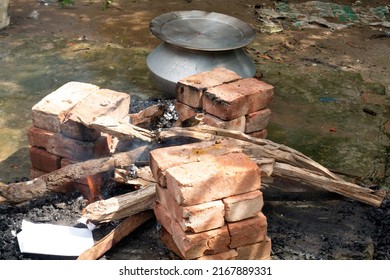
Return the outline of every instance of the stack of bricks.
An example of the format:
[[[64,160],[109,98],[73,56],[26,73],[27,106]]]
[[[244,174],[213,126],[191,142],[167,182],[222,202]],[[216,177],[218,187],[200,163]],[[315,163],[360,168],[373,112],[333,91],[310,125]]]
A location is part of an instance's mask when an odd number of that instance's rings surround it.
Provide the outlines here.
[[[271,241],[267,234],[267,219],[261,211],[264,203],[261,188],[260,168],[239,149],[232,140],[224,139],[220,141],[205,141],[197,143],[157,149],[150,152],[150,166],[157,183],[157,201],[154,207],[154,211],[158,221],[162,226],[161,239],[165,246],[183,259],[214,260],[223,260],[236,259],[240,260],[259,259],[270,259]]]
[[[183,122],[200,112],[204,113],[203,123],[215,127],[238,131],[245,133],[253,137],[260,138],[266,138],[267,134],[266,125],[267,127],[271,114],[271,110],[267,107],[271,100],[274,93],[274,87],[255,78],[242,78],[232,71],[222,68],[216,68],[215,70],[200,73],[183,79],[178,82],[176,89],[176,109],[179,114],[179,121]]]
[[[91,84],[76,82],[69,82],[45,97],[32,108],[32,126],[28,132],[28,139],[30,146],[30,150],[31,168],[30,177],[34,178],[61,168],[66,165],[91,159],[110,155],[111,151],[112,139],[109,135],[103,135],[99,131],[87,127],[83,123],[91,122],[95,117],[104,116],[108,116],[117,120],[121,120],[128,116],[130,101],[130,97],[128,94],[100,88]],[[82,185],[83,181],[78,183]]]

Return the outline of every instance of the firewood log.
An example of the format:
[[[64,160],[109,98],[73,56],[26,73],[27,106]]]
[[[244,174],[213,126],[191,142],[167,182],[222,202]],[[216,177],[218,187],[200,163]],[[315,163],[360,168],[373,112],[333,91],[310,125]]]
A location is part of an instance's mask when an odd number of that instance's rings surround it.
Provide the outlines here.
[[[188,139],[205,140],[215,140],[222,137],[235,139],[239,147],[254,160],[275,159],[274,169],[268,164],[267,174],[274,174],[276,165],[278,174],[300,182],[304,181],[307,184],[321,187],[324,182],[328,182],[324,188],[343,195],[378,207],[387,195],[384,191],[375,191],[347,182],[333,173],[328,169],[305,155],[287,146],[275,143],[269,140],[254,138],[240,132],[227,130],[203,125],[199,126],[184,128],[177,127],[153,133],[143,130],[134,129],[133,125],[122,123],[118,125],[114,124],[103,131],[109,133],[113,131],[122,137],[131,139],[140,138],[145,141],[146,145],[129,152],[119,153],[107,158],[92,160],[68,166],[30,181],[6,185],[0,185],[0,203],[8,202],[17,203],[29,200],[46,194],[51,191],[59,191],[64,184],[98,173],[112,170],[116,167],[127,166],[135,162],[142,152],[152,147],[156,140],[161,148],[170,139],[175,139],[177,145],[188,143]],[[295,172],[289,172],[293,166]],[[302,178],[305,173],[306,177]]]
[[[76,260],[95,260],[99,258],[125,237],[127,236],[141,225],[153,217],[153,211],[149,210],[129,217],[122,222],[114,229],[110,233],[94,244],[94,246],[87,250],[82,253]]]

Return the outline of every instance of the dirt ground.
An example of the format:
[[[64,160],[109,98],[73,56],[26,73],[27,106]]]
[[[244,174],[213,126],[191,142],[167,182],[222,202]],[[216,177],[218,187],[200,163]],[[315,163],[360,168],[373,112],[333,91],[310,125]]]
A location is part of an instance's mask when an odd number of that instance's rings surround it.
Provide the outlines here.
[[[11,100],[0,115],[0,145],[0,177],[3,182],[28,177],[28,145],[25,138],[26,130],[30,124],[29,108],[45,95],[70,79],[76,78],[126,92],[128,86],[143,98],[159,95],[149,86],[144,61],[147,54],[161,42],[149,32],[149,21],[163,13],[176,10],[203,10],[223,13],[239,18],[252,25],[256,31],[256,39],[246,49],[256,63],[257,75],[276,87],[276,95],[271,105],[272,117],[269,127],[269,139],[296,148],[349,180],[375,188],[390,188],[388,160],[390,125],[390,60],[389,27],[356,23],[336,31],[316,23],[309,28],[296,27],[291,20],[284,18],[274,19],[284,29],[277,33],[261,32],[265,22],[258,17],[263,8],[273,9],[278,2],[303,3],[308,1],[254,1],[218,0],[214,1],[188,0],[117,0],[104,10],[102,0],[77,0],[74,6],[60,8],[52,1],[10,0],[11,25],[0,32],[0,57],[4,67],[0,79],[0,98],[7,98]],[[269,234],[273,242],[273,255],[275,259],[390,259],[389,202],[378,209],[307,187],[284,181],[279,178],[264,188],[265,205],[264,210],[269,222]],[[107,259],[167,259],[175,257],[164,250],[157,240],[151,243],[144,241],[158,236],[157,223],[153,220],[106,255]],[[385,0],[361,2],[363,10],[390,4]],[[25,60],[30,56],[43,65],[38,69],[29,68]],[[33,93],[22,101],[11,94],[29,90]],[[359,1],[339,0],[332,3],[358,5]],[[27,83],[21,85],[16,79],[18,69]],[[17,117],[16,125],[4,125]],[[23,216],[19,216],[19,221],[12,224],[14,231]],[[12,141],[4,140],[8,134],[12,135]],[[31,51],[24,51],[20,47],[30,47]],[[6,208],[1,214],[6,215]]]

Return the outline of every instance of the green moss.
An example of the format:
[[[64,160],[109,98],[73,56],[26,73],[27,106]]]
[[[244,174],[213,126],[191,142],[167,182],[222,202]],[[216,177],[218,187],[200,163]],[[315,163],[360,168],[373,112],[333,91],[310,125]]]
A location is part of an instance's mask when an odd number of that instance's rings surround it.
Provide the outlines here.
[[[383,86],[378,84],[366,84],[359,73],[345,72],[333,69],[327,70],[310,67],[295,68],[273,63],[265,64],[258,65],[265,68],[258,70],[265,73],[263,80],[275,86],[276,92],[273,101],[270,106],[272,112],[271,119],[268,129],[268,138],[276,142],[290,146],[302,152],[330,169],[362,178],[378,181],[383,180],[386,154],[385,147],[387,143],[381,130],[383,119],[380,115],[374,116],[367,114],[362,109],[368,105],[363,103],[360,96],[361,88],[369,88],[376,92],[382,92]],[[385,107],[374,108],[382,115],[386,114]]]

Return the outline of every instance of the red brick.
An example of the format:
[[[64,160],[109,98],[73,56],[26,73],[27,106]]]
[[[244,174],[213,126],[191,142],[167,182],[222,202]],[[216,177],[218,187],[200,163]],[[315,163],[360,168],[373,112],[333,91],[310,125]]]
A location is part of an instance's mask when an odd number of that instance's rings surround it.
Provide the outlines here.
[[[184,257],[181,253],[173,239],[172,235],[167,232],[163,227],[160,234],[160,239],[162,242],[167,248],[169,250],[175,253],[179,258],[184,259],[186,259]],[[234,260],[238,255],[237,251],[233,249],[231,249],[231,250],[220,253],[219,253],[212,255],[205,255],[195,259],[196,260]]]
[[[43,98],[40,102],[33,106],[32,111],[32,118],[34,126],[53,132],[59,133],[61,124],[67,117],[68,112],[79,102],[83,99],[87,97],[90,93],[99,89],[97,86],[91,84],[76,82],[69,82],[50,94]]]
[[[242,78],[234,72],[223,68],[215,68],[215,69],[190,76],[183,79],[178,82],[176,89],[176,99],[181,102],[195,108],[202,108],[202,96],[204,91],[208,88],[216,86],[225,83],[231,82]]]
[[[218,117],[224,120],[231,120],[251,113],[266,108],[272,98],[274,91],[274,87],[254,78],[246,78],[230,83],[214,87],[205,92],[202,98],[203,109],[208,113]]]
[[[30,160],[33,168],[41,170],[47,172],[51,172],[60,168],[60,165],[61,157],[52,154],[43,149],[34,147],[30,147],[29,152],[30,156]]]
[[[150,152],[149,160],[152,173],[154,177],[160,186],[166,187],[166,182],[165,173],[168,168],[191,162],[197,161],[201,159],[206,159],[211,158],[217,155],[221,155],[232,152],[239,152],[241,151],[233,140],[225,139],[221,141],[204,141],[185,145],[156,149]]]
[[[193,205],[224,198],[234,195],[248,192],[260,189],[260,171],[256,163],[250,160],[248,156],[243,153],[230,153],[225,155],[208,158],[200,158],[197,162],[193,162],[173,167],[166,170],[167,186],[169,191],[178,203],[184,206]]]
[[[271,240],[267,235],[266,238],[262,241],[256,243],[238,247],[236,248],[238,255],[236,256],[236,260],[266,260],[270,259],[271,255],[271,244],[272,244]]]
[[[112,144],[112,137],[110,136],[101,136],[95,141],[92,147],[92,158],[98,158],[108,156],[110,155],[110,148]],[[89,143],[87,142],[82,142],[85,143]]]
[[[229,121],[225,121],[219,118],[209,114],[205,114],[203,120],[204,124],[219,128],[237,131],[244,132],[245,130],[246,124],[246,120],[245,116],[240,117]]]
[[[230,237],[226,226],[216,229],[199,233],[188,233],[184,232],[176,220],[172,219],[163,205],[157,202],[154,207],[154,211],[157,220],[169,234],[170,234],[174,244],[169,244],[169,236],[165,236],[168,240],[166,246],[170,248],[175,252],[176,248],[179,252],[175,253],[185,259],[194,259],[206,255],[214,254],[230,250],[228,246],[230,243]]]
[[[226,252],[224,252],[212,255],[206,255],[196,259],[197,260],[235,260],[238,255],[237,251],[233,249]]]
[[[263,130],[250,133],[247,133],[247,135],[248,135],[255,138],[265,139],[266,138],[268,133],[267,130],[268,129],[263,129]]]
[[[100,88],[90,84],[74,82],[70,82],[48,95],[32,108],[32,116],[34,126],[56,133],[60,132],[67,137],[84,141],[94,141],[100,136],[100,132],[86,127],[83,123],[90,123],[95,117],[106,116],[119,120],[128,114],[130,103],[130,97],[128,94]]]
[[[46,147],[50,146],[50,142],[54,137],[55,133],[53,132],[42,129],[32,126],[28,131],[28,141],[31,146],[39,147],[42,148],[46,149]]]
[[[71,120],[67,120],[65,123],[61,123],[60,127],[61,133],[62,134],[67,137],[80,140],[83,141],[89,141],[89,142],[97,140],[101,135],[101,133],[97,130],[86,127],[85,125],[79,122]]]
[[[186,259],[195,259],[201,257],[205,255],[211,255],[223,252],[229,251],[230,238],[228,230],[226,226],[221,228],[199,233],[185,233],[177,222],[173,222],[172,226],[173,234],[173,239],[179,250],[182,256]]]
[[[231,242],[229,246],[231,248],[235,248],[246,245],[251,244],[262,241],[266,238],[267,230],[267,220],[263,213],[259,212],[255,217],[236,222],[227,224],[228,228],[231,238]]]
[[[107,89],[98,89],[93,91],[86,97],[81,100],[68,112],[65,120],[61,124],[61,133],[68,137],[84,141],[95,141],[100,135],[100,133],[84,126],[83,123],[91,123],[96,117],[108,117],[120,121],[128,114],[130,105],[130,97],[127,93],[119,92]]]
[[[234,222],[246,219],[255,216],[261,211],[264,204],[262,191],[254,191],[247,193],[233,196],[223,199],[223,201],[225,208],[225,220],[229,222]]]
[[[158,202],[156,202],[153,207],[154,213],[158,222],[166,229],[169,234],[173,234],[172,223],[174,220],[167,210],[164,205]]]
[[[160,232],[160,239],[167,249],[176,254],[179,258],[184,259],[186,258],[181,254],[181,253],[173,239],[173,236],[164,228],[162,228]]]
[[[189,232],[196,233],[213,229],[221,227],[225,225],[224,216],[224,205],[221,200],[208,202],[196,205],[190,206],[181,206],[175,201],[166,188],[158,187],[156,189],[157,199],[165,208],[170,216],[177,221],[185,232]]]
[[[178,120],[182,122],[196,115],[198,112],[196,109],[183,103],[176,101],[175,102],[175,109],[177,112],[179,116],[178,115]]]
[[[31,127],[28,132],[28,139],[31,146],[39,147],[44,149],[48,152],[58,156],[67,158],[73,160],[85,160],[103,156],[109,156],[109,148],[106,137],[101,136],[97,141],[93,142],[87,142],[69,138],[57,133],[53,133],[36,127]]]
[[[247,115],[246,114],[246,118],[245,133],[250,133],[258,131],[265,129],[269,122],[271,114],[271,110],[267,108],[259,111],[254,112]]]

